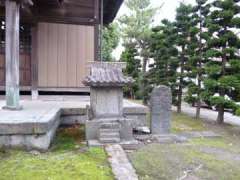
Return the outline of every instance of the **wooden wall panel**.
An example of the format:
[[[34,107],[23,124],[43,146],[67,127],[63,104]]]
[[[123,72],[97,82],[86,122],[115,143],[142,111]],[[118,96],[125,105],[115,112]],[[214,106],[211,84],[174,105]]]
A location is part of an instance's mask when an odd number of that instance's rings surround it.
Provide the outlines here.
[[[38,47],[37,53],[38,61],[38,82],[40,86],[47,86],[48,73],[47,69],[48,53],[48,25],[43,23],[40,23],[38,26],[38,30],[37,34],[38,38],[38,43],[37,47]]]
[[[47,85],[51,87],[56,87],[58,83],[58,46],[58,25],[56,24],[51,24],[48,29],[48,49],[47,56],[48,54],[47,61],[47,75],[48,73]]]
[[[78,37],[78,51],[82,52],[86,52],[87,53],[83,53],[82,56],[83,59],[86,59],[86,54],[89,53],[85,51],[85,43],[87,43],[86,36],[87,38],[86,31],[87,28],[83,27],[79,27],[81,28],[78,28],[78,32],[77,35],[78,33],[77,39]],[[77,81],[79,85],[82,85],[82,80],[84,75],[85,69],[86,68],[80,68],[85,66],[85,61],[78,61],[77,64]]]
[[[77,78],[76,75],[77,71],[76,66],[76,56],[77,40],[76,25],[71,25],[73,26],[68,26],[68,32],[67,36],[68,42],[68,47],[67,51],[68,57],[67,56],[68,62],[68,70],[67,68],[68,74],[67,73],[68,80],[68,87],[75,87],[77,86],[76,79]]]
[[[87,67],[89,62],[94,61],[94,26],[69,25],[61,24],[43,23],[38,24],[38,67],[39,87],[47,87],[76,88],[83,87],[82,81],[88,73]]]
[[[67,57],[67,42],[68,26],[66,25],[62,25],[62,27],[58,29],[58,84],[63,86],[66,87],[67,87],[68,80],[67,77],[68,62]]]

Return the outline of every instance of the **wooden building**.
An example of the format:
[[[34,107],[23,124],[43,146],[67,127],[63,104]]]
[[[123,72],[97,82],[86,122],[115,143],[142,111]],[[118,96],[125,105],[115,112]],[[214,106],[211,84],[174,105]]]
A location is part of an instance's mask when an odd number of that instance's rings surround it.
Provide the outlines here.
[[[19,89],[26,90],[31,90],[35,98],[39,91],[89,91],[82,83],[83,78],[87,75],[89,62],[97,61],[99,58],[100,23],[107,24],[113,21],[119,8],[124,0],[0,0],[0,13],[1,19],[0,40],[0,90],[6,89],[7,106],[19,106],[14,103],[19,100]]]

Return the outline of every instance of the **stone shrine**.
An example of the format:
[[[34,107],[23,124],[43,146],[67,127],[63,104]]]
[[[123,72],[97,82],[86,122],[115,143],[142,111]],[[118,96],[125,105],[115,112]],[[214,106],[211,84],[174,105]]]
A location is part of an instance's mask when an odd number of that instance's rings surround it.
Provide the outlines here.
[[[131,123],[132,121],[128,119],[123,116],[123,91],[122,89],[124,85],[128,85],[132,83],[134,79],[123,76],[122,70],[126,64],[120,62],[116,63],[96,62],[91,64],[90,75],[85,78],[84,83],[85,85],[90,86],[90,109],[89,120],[86,121],[86,138],[88,142],[96,140],[101,144],[108,143],[119,143],[122,141],[129,141],[133,140],[132,132],[133,130]]]

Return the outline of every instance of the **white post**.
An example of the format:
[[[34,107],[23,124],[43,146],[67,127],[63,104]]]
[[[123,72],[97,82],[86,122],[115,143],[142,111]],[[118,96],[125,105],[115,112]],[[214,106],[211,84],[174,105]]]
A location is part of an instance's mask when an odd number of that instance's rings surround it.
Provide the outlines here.
[[[19,101],[20,97],[19,92],[19,26],[20,28],[19,22],[20,24],[19,15],[20,5],[18,2],[10,0],[6,0],[5,6],[6,14],[6,21],[5,19],[6,26],[5,43],[6,51],[5,49],[6,63],[6,106],[3,108],[13,110],[17,110],[21,109],[21,107]]]

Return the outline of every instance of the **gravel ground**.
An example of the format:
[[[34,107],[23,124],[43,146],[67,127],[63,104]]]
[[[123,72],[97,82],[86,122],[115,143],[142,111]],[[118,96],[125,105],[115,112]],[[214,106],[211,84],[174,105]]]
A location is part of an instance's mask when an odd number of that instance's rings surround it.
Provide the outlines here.
[[[200,117],[203,119],[204,119],[212,121],[216,121],[217,117],[217,111],[212,110],[208,109],[201,109],[201,113]],[[240,126],[240,117],[234,115],[228,112],[225,112],[225,123],[233,125],[237,125]],[[184,103],[182,106],[182,113],[184,113],[192,117],[196,116],[195,115],[196,109],[197,108],[189,106],[188,104]],[[176,107],[172,107],[173,110],[176,111]]]

